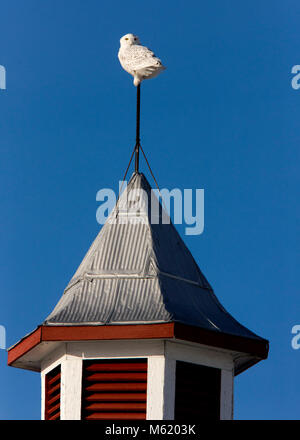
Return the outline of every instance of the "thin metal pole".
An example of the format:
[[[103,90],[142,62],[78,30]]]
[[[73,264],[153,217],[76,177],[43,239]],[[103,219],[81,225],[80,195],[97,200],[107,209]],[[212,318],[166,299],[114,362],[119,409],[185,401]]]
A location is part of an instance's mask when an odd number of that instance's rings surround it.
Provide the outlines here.
[[[139,171],[139,159],[140,139],[140,83],[137,87],[137,102],[136,121],[136,135],[135,154],[135,172],[138,173]]]

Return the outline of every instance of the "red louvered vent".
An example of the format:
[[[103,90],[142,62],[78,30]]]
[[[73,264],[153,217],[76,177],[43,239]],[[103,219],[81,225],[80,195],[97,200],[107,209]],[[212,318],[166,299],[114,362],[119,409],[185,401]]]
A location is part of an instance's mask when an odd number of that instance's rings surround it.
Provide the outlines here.
[[[45,379],[45,420],[60,420],[60,399],[61,377],[61,369],[60,365],[46,374]]]
[[[82,399],[82,419],[87,420],[127,420],[146,419],[147,378],[147,359],[119,359],[111,360],[96,360],[83,362]]]
[[[177,361],[176,366],[175,406],[175,420],[197,419],[200,420],[220,420],[220,401],[221,379],[221,371],[220,369],[203,366],[185,362]]]

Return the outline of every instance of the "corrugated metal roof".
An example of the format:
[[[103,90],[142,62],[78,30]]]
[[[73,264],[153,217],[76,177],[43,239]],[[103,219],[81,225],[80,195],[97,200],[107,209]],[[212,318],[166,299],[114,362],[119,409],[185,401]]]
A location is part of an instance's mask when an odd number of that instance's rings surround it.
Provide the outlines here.
[[[171,222],[167,224],[162,223],[162,211],[160,211],[158,224],[151,223],[151,218],[155,217],[151,211],[151,187],[143,174],[133,173],[126,191],[121,196],[119,202],[96,238],[65,290],[62,297],[51,314],[45,320],[44,325],[102,324],[129,324],[166,322],[175,321],[207,329],[252,338],[261,338],[237,322],[223,307],[214,294],[210,285],[200,270],[194,259]]]

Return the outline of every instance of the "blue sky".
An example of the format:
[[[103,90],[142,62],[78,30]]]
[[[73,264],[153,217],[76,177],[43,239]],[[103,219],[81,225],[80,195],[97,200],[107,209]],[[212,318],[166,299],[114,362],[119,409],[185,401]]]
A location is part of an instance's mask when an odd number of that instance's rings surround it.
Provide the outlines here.
[[[135,90],[130,76],[121,69],[117,57],[120,36],[132,31],[162,59],[167,69],[160,77],[142,84],[142,144],[160,186],[167,188],[205,188],[205,229],[201,236],[185,236],[183,225],[178,229],[219,299],[232,315],[256,333],[270,340],[270,358],[235,378],[235,419],[299,419],[299,375],[300,350],[291,349],[291,327],[300,323],[299,273],[299,127],[300,91],[291,87],[291,66],[300,64],[299,43],[300,4],[294,1],[177,1],[125,2],[12,0],[2,3],[0,21],[0,62],[7,70],[7,90],[0,90],[0,134],[1,247],[0,254],[1,286],[0,324],[6,326],[8,347],[41,323],[53,308],[98,231],[96,192],[106,186],[116,190],[128,163],[135,136]],[[40,419],[40,374],[6,367],[7,353],[0,349],[0,419]],[[143,161],[140,168],[153,183]]]

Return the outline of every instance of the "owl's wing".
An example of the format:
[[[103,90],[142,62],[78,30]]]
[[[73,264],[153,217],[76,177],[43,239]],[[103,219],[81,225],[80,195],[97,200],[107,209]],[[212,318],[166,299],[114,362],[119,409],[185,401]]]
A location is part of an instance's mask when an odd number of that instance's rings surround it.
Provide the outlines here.
[[[132,69],[137,70],[139,70],[157,63],[158,62],[162,63],[161,62],[155,55],[151,50],[146,47],[139,45],[133,45],[127,53],[126,51],[126,63],[128,63]]]

